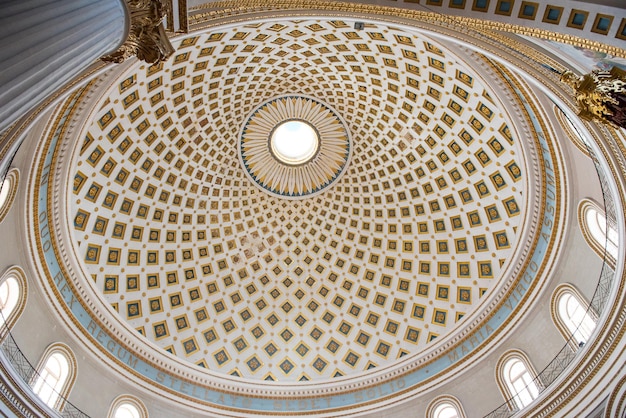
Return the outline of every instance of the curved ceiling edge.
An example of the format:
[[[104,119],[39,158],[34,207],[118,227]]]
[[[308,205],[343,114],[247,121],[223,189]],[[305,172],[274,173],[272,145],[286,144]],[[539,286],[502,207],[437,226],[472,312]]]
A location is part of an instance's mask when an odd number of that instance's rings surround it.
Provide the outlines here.
[[[488,340],[493,333],[506,322],[507,310],[502,308],[474,332],[475,341],[467,336],[465,342],[458,345],[445,356],[432,361],[427,355],[424,360],[429,362],[429,371],[405,363],[385,377],[386,381],[379,377],[374,377],[368,384],[372,386],[365,389],[356,389],[363,384],[349,388],[350,392],[341,394],[345,399],[338,395],[324,396],[326,389],[309,390],[311,385],[304,384],[301,388],[295,389],[297,398],[305,396],[315,397],[319,403],[309,398],[299,411],[312,414],[318,408],[322,410],[333,410],[381,401],[405,392],[463,360],[484,341]],[[120,346],[110,337],[105,329],[90,319],[90,315],[83,307],[74,304],[75,299],[66,283],[67,278],[59,267],[62,261],[52,248],[46,244],[44,231],[51,226],[49,222],[54,216],[49,206],[52,197],[48,182],[40,182],[38,188],[37,208],[31,216],[33,223],[37,225],[39,245],[42,258],[47,262],[50,283],[54,285],[62,298],[73,313],[75,319],[92,338],[92,342],[113,357],[120,353]],[[189,382],[182,383],[172,375],[153,367],[141,359],[123,356],[116,356],[136,373],[181,396],[194,398],[202,402],[219,405],[222,398],[224,406],[230,403],[231,399],[226,400],[223,392],[228,392],[228,388],[219,384],[215,391]],[[249,396],[239,394],[234,408],[244,411],[250,409],[257,412],[276,413],[288,410],[289,400],[261,399],[260,396],[272,396],[267,393],[256,393],[248,388]],[[541,269],[548,247],[541,244],[540,240],[531,257],[526,272],[521,274],[516,289],[523,289],[531,284]],[[45,172],[53,161],[58,138],[51,134],[48,150],[44,153],[38,177],[43,178],[53,173]],[[541,219],[542,233],[554,239],[555,231],[544,221],[554,216],[547,208],[557,203],[548,201],[544,206],[544,212]],[[539,149],[550,149],[544,134],[539,136]],[[513,293],[503,305],[509,304],[513,309],[518,301]],[[559,164],[546,163],[544,167],[548,172],[548,176],[556,176],[548,171]],[[553,156],[547,153],[542,156],[546,161],[551,161]],[[386,371],[377,371],[371,375],[383,375]],[[538,120],[539,116],[531,114],[531,120]],[[538,132],[542,132],[541,126],[534,125]],[[41,212],[49,215],[46,217],[38,217]],[[285,396],[283,391],[279,396]]]

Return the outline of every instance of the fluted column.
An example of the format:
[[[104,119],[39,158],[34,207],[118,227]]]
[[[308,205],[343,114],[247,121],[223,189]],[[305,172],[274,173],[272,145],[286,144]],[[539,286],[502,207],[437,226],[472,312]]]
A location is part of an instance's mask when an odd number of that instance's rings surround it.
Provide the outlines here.
[[[126,39],[129,23],[127,10],[123,0],[3,0],[0,9],[0,133],[19,118],[102,56],[116,50]]]

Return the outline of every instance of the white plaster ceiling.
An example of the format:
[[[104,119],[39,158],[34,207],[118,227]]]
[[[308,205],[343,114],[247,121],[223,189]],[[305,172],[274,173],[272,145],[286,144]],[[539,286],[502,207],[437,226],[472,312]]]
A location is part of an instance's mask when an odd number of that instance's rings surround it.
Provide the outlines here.
[[[77,254],[104,301],[119,311],[119,317],[155,344],[183,359],[216,372],[255,379],[288,381],[322,379],[358,373],[419,351],[463,323],[462,318],[473,311],[497,284],[515,249],[525,210],[522,149],[499,102],[498,96],[468,64],[430,38],[383,25],[369,25],[359,32],[343,21],[301,20],[261,23],[196,35],[177,42],[177,52],[167,63],[157,66],[135,65],[113,85],[86,128],[85,139],[73,149],[68,220]],[[239,135],[248,115],[263,102],[288,93],[311,96],[333,107],[344,120],[352,137],[352,154],[343,177],[320,194],[298,200],[284,199],[258,189],[244,173],[238,152]]]

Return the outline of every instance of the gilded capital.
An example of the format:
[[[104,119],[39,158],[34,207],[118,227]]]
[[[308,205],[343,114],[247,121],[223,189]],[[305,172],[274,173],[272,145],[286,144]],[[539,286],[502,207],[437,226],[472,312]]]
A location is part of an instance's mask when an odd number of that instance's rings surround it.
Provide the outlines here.
[[[106,62],[120,63],[133,56],[148,63],[152,64],[164,61],[175,51],[169,40],[162,22],[166,16],[168,11],[167,3],[163,0],[126,0],[127,5],[130,13],[130,28],[128,36],[125,42],[116,52],[100,58]]]
[[[577,76],[568,70],[561,75],[561,81],[573,88],[575,97],[579,108],[578,116],[584,119],[599,121],[617,127],[626,128],[626,71],[614,67],[609,71],[595,70],[588,74]]]

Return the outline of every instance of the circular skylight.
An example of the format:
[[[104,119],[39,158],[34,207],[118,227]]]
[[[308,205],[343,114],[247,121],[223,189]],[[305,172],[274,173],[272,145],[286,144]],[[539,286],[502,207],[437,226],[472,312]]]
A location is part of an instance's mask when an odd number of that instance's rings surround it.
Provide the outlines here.
[[[242,127],[238,149],[242,165],[250,180],[259,186],[266,192],[282,198],[293,199],[303,198],[320,192],[336,182],[345,170],[351,153],[350,137],[344,122],[334,110],[327,105],[311,97],[300,95],[286,95],[273,98],[256,107]]]
[[[300,120],[291,120],[282,123],[277,126],[271,136],[270,140],[270,144],[272,152],[277,159],[286,164],[293,165],[301,164],[310,160],[315,154],[319,146],[319,138],[312,126],[305,122]]]

